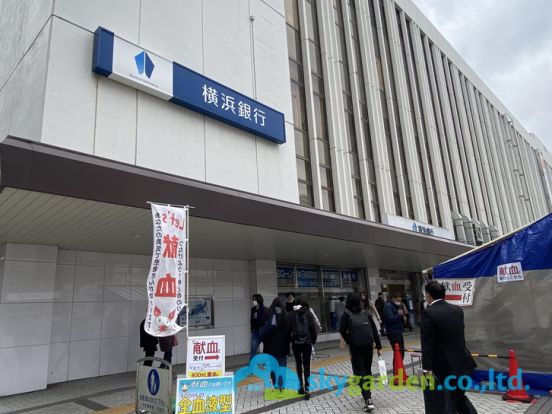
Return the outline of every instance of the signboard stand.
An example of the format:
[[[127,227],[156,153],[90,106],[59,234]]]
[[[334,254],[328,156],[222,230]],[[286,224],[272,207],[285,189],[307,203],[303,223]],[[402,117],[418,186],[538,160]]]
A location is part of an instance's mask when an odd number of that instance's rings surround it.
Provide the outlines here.
[[[171,404],[172,364],[162,358],[152,357],[147,357],[137,360],[136,376],[135,413],[162,414],[171,414],[173,408]],[[164,364],[164,368],[143,365],[145,361],[157,362]]]

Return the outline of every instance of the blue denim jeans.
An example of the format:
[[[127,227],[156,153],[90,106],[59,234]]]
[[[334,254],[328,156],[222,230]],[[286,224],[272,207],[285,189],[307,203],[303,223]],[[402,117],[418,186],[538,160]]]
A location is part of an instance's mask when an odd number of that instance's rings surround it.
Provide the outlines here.
[[[250,360],[256,355],[261,341],[260,340],[260,336],[258,331],[253,331],[251,334],[251,343]]]

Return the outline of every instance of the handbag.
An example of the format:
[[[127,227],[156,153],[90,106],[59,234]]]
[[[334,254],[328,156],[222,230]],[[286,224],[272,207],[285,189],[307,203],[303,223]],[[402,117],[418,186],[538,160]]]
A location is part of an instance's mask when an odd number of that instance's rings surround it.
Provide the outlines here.
[[[387,385],[388,383],[387,371],[385,359],[384,361],[381,357],[378,357],[378,365],[379,373],[382,383],[382,384]]]

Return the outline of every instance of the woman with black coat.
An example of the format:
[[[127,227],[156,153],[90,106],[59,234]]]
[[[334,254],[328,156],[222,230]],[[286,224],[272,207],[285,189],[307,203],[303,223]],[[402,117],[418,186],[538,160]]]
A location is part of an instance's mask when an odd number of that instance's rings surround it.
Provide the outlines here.
[[[371,371],[374,343],[377,350],[378,355],[381,355],[382,346],[376,325],[371,315],[363,308],[361,298],[358,293],[353,293],[348,296],[346,303],[346,310],[343,315],[341,322],[340,333],[344,340],[349,345],[353,374],[361,378],[359,385],[362,391],[362,395],[365,401],[364,412],[370,412],[375,408],[371,399],[371,391],[364,388],[364,383],[368,381],[366,377],[372,375]]]
[[[278,367],[287,367],[287,355],[289,350],[289,346],[291,338],[291,326],[289,316],[280,298],[275,298],[272,303],[267,312],[265,325],[260,330],[260,338],[263,343],[263,352],[274,357],[278,363]],[[282,374],[277,377],[271,371],[271,377],[273,385],[281,391],[285,386],[285,370],[279,370]]]
[[[297,373],[300,383],[299,394],[304,394],[307,400],[309,396],[308,390],[309,388],[310,366],[313,346],[316,342],[317,338],[317,326],[313,314],[310,309],[307,299],[302,296],[297,301],[296,309],[293,313],[292,322],[292,348],[295,359]]]

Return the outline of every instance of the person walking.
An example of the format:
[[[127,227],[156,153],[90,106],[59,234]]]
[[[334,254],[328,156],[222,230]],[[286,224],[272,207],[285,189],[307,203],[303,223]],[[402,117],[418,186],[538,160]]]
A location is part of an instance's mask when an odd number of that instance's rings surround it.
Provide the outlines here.
[[[149,334],[145,331],[145,318],[140,325],[140,347],[144,349],[145,357],[154,357],[155,353],[158,349],[157,344],[158,346],[158,338],[153,336]],[[153,360],[143,362],[145,366],[152,366]]]
[[[254,294],[252,297],[252,305],[250,318],[251,338],[250,360],[256,355],[259,348],[260,342],[261,344],[259,330],[264,325],[266,321],[266,317],[267,309],[264,305],[264,300],[261,294]]]
[[[361,304],[366,311],[381,324],[382,322],[381,316],[377,310],[374,305],[368,297],[366,293],[367,292],[362,291],[360,295],[361,300]]]
[[[266,322],[259,332],[261,341],[264,347],[263,352],[274,357],[278,363],[278,367],[287,367],[287,358],[291,337],[291,324],[289,318],[289,314],[284,307],[280,298],[275,298],[272,303],[267,312]],[[285,388],[285,370],[281,369],[278,376],[271,372],[271,378],[274,388],[278,388],[280,392]]]
[[[292,323],[292,348],[296,364],[296,369],[300,386],[298,391],[300,395],[305,395],[305,399],[309,399],[309,383],[312,348],[316,342],[317,336],[317,329],[313,314],[310,310],[308,302],[305,297],[300,297],[297,302],[296,309],[293,314]]]
[[[173,347],[178,345],[178,341],[175,335],[163,337],[159,337],[159,343],[161,351],[164,352],[163,359],[168,362],[172,364],[172,353]],[[160,365],[161,369],[162,368],[166,367],[165,363]]]
[[[285,308],[286,312],[290,313],[293,312],[293,308],[296,304],[295,295],[293,292],[289,292],[288,294],[287,292],[287,302],[286,300]]]
[[[391,295],[391,301],[387,302],[384,307],[384,320],[387,337],[394,351],[394,344],[399,344],[400,351],[402,359],[404,360],[404,342],[403,333],[405,316],[401,305],[402,295],[401,293],[396,292]],[[395,364],[395,353],[393,363]]]
[[[375,307],[381,318],[385,317],[384,316],[384,307],[386,302],[385,299],[383,292],[378,292],[378,297],[375,302]],[[380,332],[381,336],[386,336],[385,329],[385,324],[381,322],[380,323]]]
[[[364,411],[369,412],[373,411],[375,407],[372,401],[372,396],[370,388],[372,373],[371,369],[373,356],[374,345],[377,350],[378,356],[380,356],[382,347],[375,322],[369,313],[363,308],[360,295],[357,293],[348,294],[346,305],[346,310],[342,317],[340,333],[345,342],[349,345],[352,369],[354,375],[361,378],[359,385],[365,402]]]
[[[341,296],[340,295],[339,300],[339,301],[336,306],[337,324],[336,330],[340,332],[341,320],[346,308],[345,297]]]
[[[476,414],[476,409],[465,395],[465,391],[457,388],[458,377],[471,375],[475,371],[476,364],[465,343],[464,320],[464,315],[461,307],[449,303],[444,300],[446,289],[442,284],[436,281],[429,281],[425,287],[425,296],[429,307],[422,313],[421,330],[422,365],[424,375],[434,376],[437,384],[444,384],[446,378],[448,387],[445,392],[429,391],[424,391],[425,409],[426,414],[441,414],[445,413]]]

